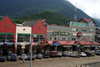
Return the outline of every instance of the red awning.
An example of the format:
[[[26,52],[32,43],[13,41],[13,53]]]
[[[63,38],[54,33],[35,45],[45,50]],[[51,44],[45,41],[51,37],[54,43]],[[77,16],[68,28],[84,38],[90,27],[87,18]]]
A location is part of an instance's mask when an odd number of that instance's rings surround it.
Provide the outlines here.
[[[62,45],[75,45],[75,41],[56,41],[58,42]],[[53,45],[53,41],[46,41],[51,45]]]
[[[51,45],[53,45],[53,41],[46,41]]]
[[[92,42],[88,41],[77,41],[83,45],[100,45],[100,43],[98,43],[95,41]]]
[[[75,45],[75,41],[57,41],[62,45]]]

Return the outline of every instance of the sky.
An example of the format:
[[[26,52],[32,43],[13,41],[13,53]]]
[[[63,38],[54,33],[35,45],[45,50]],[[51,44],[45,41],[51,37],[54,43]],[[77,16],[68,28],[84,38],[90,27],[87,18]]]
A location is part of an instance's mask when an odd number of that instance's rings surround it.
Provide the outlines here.
[[[76,4],[76,7],[80,9],[84,12],[91,17],[100,19],[100,0],[67,0],[70,2],[75,6]]]

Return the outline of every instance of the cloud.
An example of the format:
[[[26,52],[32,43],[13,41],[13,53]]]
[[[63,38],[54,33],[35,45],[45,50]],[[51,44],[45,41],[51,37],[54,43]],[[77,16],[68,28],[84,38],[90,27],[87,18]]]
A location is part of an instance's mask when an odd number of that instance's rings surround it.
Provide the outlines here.
[[[100,0],[67,0],[70,2],[75,6],[75,3],[77,3],[76,7],[80,9],[86,13],[88,15],[92,17],[99,18],[100,18],[100,9],[99,8],[100,4]]]

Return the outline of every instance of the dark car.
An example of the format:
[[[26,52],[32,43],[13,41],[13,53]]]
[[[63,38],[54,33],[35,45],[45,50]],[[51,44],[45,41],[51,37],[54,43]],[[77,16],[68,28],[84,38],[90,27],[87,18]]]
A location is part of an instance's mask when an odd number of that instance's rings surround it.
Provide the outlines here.
[[[51,51],[50,54],[51,57],[56,57],[58,55],[57,52],[58,51]]]
[[[85,54],[89,57],[93,55],[89,52],[85,52]]]
[[[44,52],[43,55],[43,57],[49,58],[50,57],[50,53],[48,52]]]
[[[0,59],[0,61],[4,61],[4,63],[7,59],[6,56],[1,56]]]
[[[18,58],[16,54],[12,54],[10,58],[10,60],[15,60],[16,62]]]

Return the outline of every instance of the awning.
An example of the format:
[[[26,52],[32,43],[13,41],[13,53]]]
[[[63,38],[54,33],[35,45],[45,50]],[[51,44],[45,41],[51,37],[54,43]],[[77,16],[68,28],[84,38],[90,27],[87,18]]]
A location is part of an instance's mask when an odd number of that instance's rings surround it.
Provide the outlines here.
[[[75,45],[75,41],[56,41],[60,43],[60,45]],[[51,45],[53,45],[53,41],[46,41]]]
[[[53,45],[53,41],[48,41],[47,40],[48,44]]]
[[[62,45],[75,45],[75,41],[57,41]]]
[[[100,43],[98,43],[95,41],[92,42],[88,41],[79,41],[78,42],[82,44],[80,45],[100,45]]]

